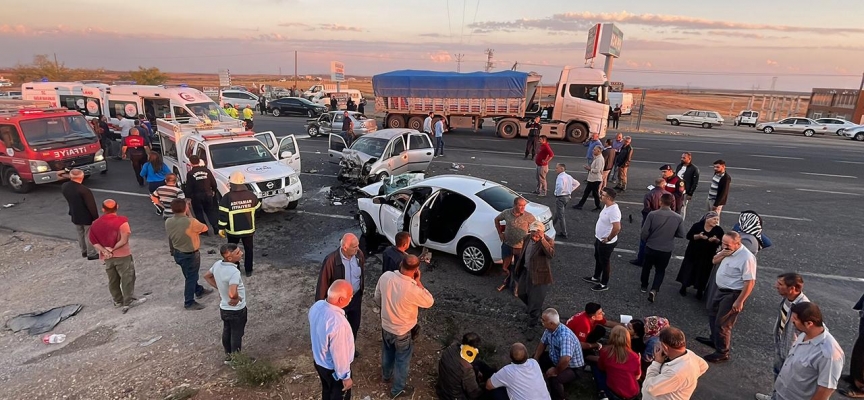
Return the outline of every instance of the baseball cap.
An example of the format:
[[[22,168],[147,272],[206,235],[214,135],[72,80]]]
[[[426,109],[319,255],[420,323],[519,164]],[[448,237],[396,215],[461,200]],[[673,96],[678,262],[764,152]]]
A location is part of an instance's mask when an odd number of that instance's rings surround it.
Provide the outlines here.
[[[545,231],[545,227],[543,223],[538,221],[535,221],[530,224],[528,232],[541,231]]]
[[[659,168],[662,171],[668,170],[672,170],[673,169],[669,164],[665,164]]]

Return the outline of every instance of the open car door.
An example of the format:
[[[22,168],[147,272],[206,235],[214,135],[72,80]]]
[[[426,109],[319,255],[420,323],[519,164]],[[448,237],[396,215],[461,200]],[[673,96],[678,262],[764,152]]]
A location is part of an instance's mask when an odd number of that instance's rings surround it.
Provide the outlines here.
[[[425,246],[428,239],[428,234],[429,226],[432,221],[432,217],[431,207],[439,197],[441,191],[437,191],[426,199],[419,211],[411,216],[410,229],[411,236],[416,242],[415,244],[419,246]]]
[[[347,147],[344,138],[341,137],[341,135],[332,133],[328,135],[328,152],[329,158],[328,158],[331,163],[339,163],[342,158],[342,151]]]
[[[282,138],[279,143],[278,150],[276,155],[279,160],[293,169],[299,174],[301,171],[301,160],[299,150],[299,146],[294,134]]]
[[[254,135],[255,138],[262,142],[267,149],[276,156],[278,157],[276,144],[278,143],[277,139],[275,135],[272,131],[264,131],[266,132],[261,132]]]

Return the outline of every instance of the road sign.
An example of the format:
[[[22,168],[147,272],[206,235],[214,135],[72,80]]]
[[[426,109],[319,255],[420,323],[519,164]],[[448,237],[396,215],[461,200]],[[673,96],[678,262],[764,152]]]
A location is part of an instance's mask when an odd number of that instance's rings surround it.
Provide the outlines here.
[[[231,80],[230,73],[229,69],[220,69],[218,70],[219,78],[219,85],[222,87],[227,87],[231,86]]]
[[[211,99],[218,100],[218,99],[220,95],[220,88],[218,87],[204,87],[202,91],[205,95],[211,98]]]
[[[342,82],[345,80],[344,69],[344,63],[336,61],[331,61],[331,81],[338,82]]]
[[[600,32],[601,24],[598,23],[589,30],[587,42],[586,46],[585,59],[587,60],[596,58],[597,54]]]
[[[623,34],[621,30],[617,28],[613,23],[603,25],[602,32],[602,39],[599,46],[599,53],[605,55],[617,58],[620,57],[621,48],[623,43]]]
[[[624,83],[622,82],[610,82],[610,92],[623,92],[624,87]]]

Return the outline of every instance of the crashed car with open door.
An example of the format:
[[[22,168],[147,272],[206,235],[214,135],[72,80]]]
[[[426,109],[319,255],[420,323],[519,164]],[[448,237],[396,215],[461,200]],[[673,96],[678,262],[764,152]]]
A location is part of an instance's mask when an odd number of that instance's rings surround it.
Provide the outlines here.
[[[354,140],[350,147],[346,148],[346,139],[340,134],[330,133],[329,138],[328,156],[331,163],[339,164],[340,168],[338,175],[339,179],[344,181],[351,180],[357,181],[363,184],[381,181],[389,177],[411,172],[423,172],[428,169],[433,158],[433,150],[429,136],[412,129],[400,128],[382,130],[367,134]]]

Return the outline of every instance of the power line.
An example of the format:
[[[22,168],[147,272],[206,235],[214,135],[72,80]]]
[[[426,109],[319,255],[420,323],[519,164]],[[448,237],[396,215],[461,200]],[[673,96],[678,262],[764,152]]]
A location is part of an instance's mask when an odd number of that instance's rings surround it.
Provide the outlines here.
[[[467,0],[463,0],[463,7],[462,22],[460,32],[460,46],[463,42],[464,34],[465,20],[466,8]]]
[[[472,23],[473,26],[476,22],[477,17],[479,9],[480,1],[481,0],[477,0],[475,10],[474,17]],[[470,44],[473,37],[474,29],[473,29],[469,32],[469,36],[468,43]]]
[[[450,11],[449,6],[449,0],[447,0],[446,3],[446,8],[448,20],[448,26],[450,42],[452,45],[453,40],[452,39],[452,28]]]

